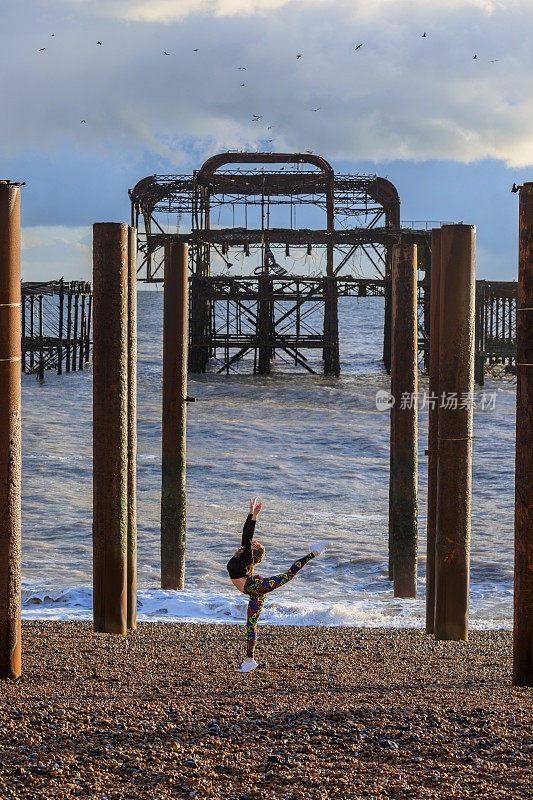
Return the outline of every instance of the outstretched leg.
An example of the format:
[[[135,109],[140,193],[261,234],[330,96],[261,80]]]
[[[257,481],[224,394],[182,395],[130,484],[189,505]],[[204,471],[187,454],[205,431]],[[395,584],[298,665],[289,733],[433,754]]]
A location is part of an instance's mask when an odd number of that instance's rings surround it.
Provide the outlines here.
[[[287,571],[281,574],[266,578],[257,577],[253,577],[246,588],[246,593],[253,592],[253,596],[265,595],[277,588],[281,587],[293,579],[296,574],[312,559],[315,557],[313,553],[310,553],[293,563]]]

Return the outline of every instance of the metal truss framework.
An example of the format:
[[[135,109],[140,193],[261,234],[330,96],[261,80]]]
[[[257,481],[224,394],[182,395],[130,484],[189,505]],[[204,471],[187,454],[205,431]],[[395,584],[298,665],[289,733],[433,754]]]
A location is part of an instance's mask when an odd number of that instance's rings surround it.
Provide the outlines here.
[[[339,374],[338,299],[345,291],[346,281],[363,280],[358,291],[363,293],[366,279],[373,287],[383,280],[381,291],[385,298],[384,361],[388,368],[390,360],[390,273],[392,245],[402,236],[429,249],[429,232],[400,229],[400,201],[393,183],[376,175],[336,175],[328,162],[315,154],[223,153],[207,160],[192,176],[153,175],[140,181],[130,193],[133,225],[138,226],[142,217],[144,231],[140,231],[139,279],[146,282],[162,281],[162,249],[166,241],[175,237],[189,242],[191,278],[189,369],[201,373],[222,346],[224,354],[221,370],[227,370],[244,354],[253,349],[256,372],[268,374],[273,356],[281,353],[305,369],[310,370],[304,350],[321,349],[325,374]],[[291,273],[287,260],[295,248],[320,260],[319,275],[308,276]],[[319,228],[301,228],[296,226],[296,208],[314,208],[323,214],[325,224]],[[231,254],[236,249],[259,262],[249,275],[231,276]],[[213,275],[213,259],[227,266],[230,290],[221,298],[219,276]],[[167,214],[190,217],[190,231],[182,234],[169,227]],[[320,331],[309,328],[310,306],[320,307],[324,327]],[[232,227],[215,225],[216,211],[232,209]],[[356,262],[364,258],[369,275],[363,276]],[[220,323],[220,308],[224,304],[226,314]],[[284,214],[284,227],[279,225],[280,211]],[[235,208],[240,214],[239,224],[235,224]]]
[[[255,373],[269,373],[274,356],[313,373],[308,351],[320,349],[326,374],[339,374],[338,298],[345,296],[382,296],[385,300],[383,343],[384,368],[390,369],[391,275],[392,245],[401,240],[417,245],[418,265],[419,352],[423,367],[428,368],[429,345],[430,231],[426,228],[407,228],[400,225],[400,199],[392,182],[375,175],[335,174],[330,164],[315,154],[223,153],[209,159],[192,175],[155,175],[142,179],[130,192],[133,225],[139,229],[139,280],[148,283],[162,282],[164,244],[173,239],[189,243],[190,274],[189,372],[204,372],[210,359],[216,359],[218,372],[230,372],[244,356],[253,351]],[[477,283],[477,380],[483,382],[483,364],[513,360],[515,344],[509,328],[516,285]],[[319,266],[316,274],[297,274],[289,258],[302,250]],[[321,212],[325,223],[316,228],[297,226],[303,209]],[[253,262],[248,274],[234,274],[235,253]],[[220,224],[221,216],[231,217],[231,226]],[[223,275],[213,273],[215,262],[225,270]],[[317,331],[317,315],[324,323]]]
[[[35,282],[22,282],[21,303],[22,356],[22,372],[34,374],[43,380],[45,370],[57,370],[58,373],[82,370],[88,361],[91,347],[92,293],[91,283],[77,281],[67,282],[62,279],[43,283]]]

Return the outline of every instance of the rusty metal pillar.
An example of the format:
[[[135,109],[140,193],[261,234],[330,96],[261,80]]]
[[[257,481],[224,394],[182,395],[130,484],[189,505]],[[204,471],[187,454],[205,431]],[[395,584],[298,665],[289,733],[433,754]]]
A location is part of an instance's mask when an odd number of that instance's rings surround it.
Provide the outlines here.
[[[516,317],[517,343],[517,384],[515,501],[514,639],[513,650],[513,685],[533,686],[533,182],[521,186],[519,198],[519,256],[518,297]]]
[[[485,346],[485,286],[486,282],[483,279],[476,282],[476,301],[475,324],[475,357],[474,380],[478,385],[483,386],[484,382]]]
[[[434,633],[435,597],[435,543],[437,488],[439,379],[439,337],[440,291],[441,229],[433,229],[431,241],[431,274],[430,307],[429,370],[428,436],[427,521],[426,595],[426,633]]]
[[[187,360],[188,282],[188,246],[183,242],[170,242],[165,245],[164,278],[163,378],[162,439],[161,550],[161,584],[164,589],[184,589],[186,534],[186,468]]]
[[[323,350],[324,366],[324,374],[339,376],[340,372],[340,368],[338,310],[338,298],[337,283],[334,275],[327,275],[324,279],[324,321],[323,332],[324,346]]]
[[[273,282],[268,274],[262,273],[258,279],[257,331],[258,355],[258,374],[270,374],[271,370],[273,332]]]
[[[391,475],[389,504],[392,565],[392,575],[395,597],[417,597],[417,455],[418,421],[417,387],[418,383],[417,320],[417,246],[402,243],[394,246],[392,265],[392,326],[391,379],[395,400],[391,410]]]
[[[95,631],[122,634],[127,633],[128,465],[128,225],[119,223],[96,223],[93,227],[94,318],[93,337],[93,607]]]
[[[128,242],[128,525],[127,548],[127,626],[128,630],[135,630],[137,626],[137,230],[130,227]]]
[[[18,678],[21,673],[21,427],[21,276],[20,262],[21,256],[20,213],[20,185],[1,181],[0,186],[0,678]]]
[[[435,638],[441,640],[468,640],[468,610],[471,510],[473,403],[469,400],[473,395],[475,292],[475,227],[467,225],[444,225],[441,234],[441,260],[439,346],[439,384],[440,402],[438,428],[437,511],[435,557]]]

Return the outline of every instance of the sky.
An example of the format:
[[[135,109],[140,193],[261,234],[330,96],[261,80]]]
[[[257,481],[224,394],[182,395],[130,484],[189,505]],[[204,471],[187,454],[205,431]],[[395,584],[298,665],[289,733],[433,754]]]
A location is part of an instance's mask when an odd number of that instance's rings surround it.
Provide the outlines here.
[[[3,80],[0,84],[0,177],[27,182],[23,190],[23,279],[91,279],[91,226],[94,221],[129,221],[128,189],[148,174],[191,172],[212,154],[230,149],[288,152],[312,150],[328,159],[336,170],[375,173],[389,178],[400,192],[403,220],[462,222],[477,226],[478,278],[516,280],[518,202],[510,187],[533,178],[533,0],[121,0],[2,0],[0,47]]]

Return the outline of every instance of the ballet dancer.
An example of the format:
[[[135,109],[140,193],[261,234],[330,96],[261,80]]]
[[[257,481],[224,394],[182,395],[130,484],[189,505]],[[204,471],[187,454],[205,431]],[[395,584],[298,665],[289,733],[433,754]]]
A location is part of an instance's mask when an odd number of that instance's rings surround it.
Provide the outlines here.
[[[263,560],[265,553],[265,547],[253,538],[257,519],[262,507],[262,503],[257,497],[250,500],[250,512],[244,524],[242,537],[241,546],[227,564],[228,573],[233,583],[239,591],[249,596],[247,615],[247,641],[246,656],[239,672],[250,672],[259,665],[254,658],[254,651],[257,639],[257,624],[267,594],[291,581],[300,570],[314,558],[322,553],[331,543],[327,541],[320,541],[313,545],[310,552],[292,564],[286,572],[267,578],[253,574],[255,566]]]

